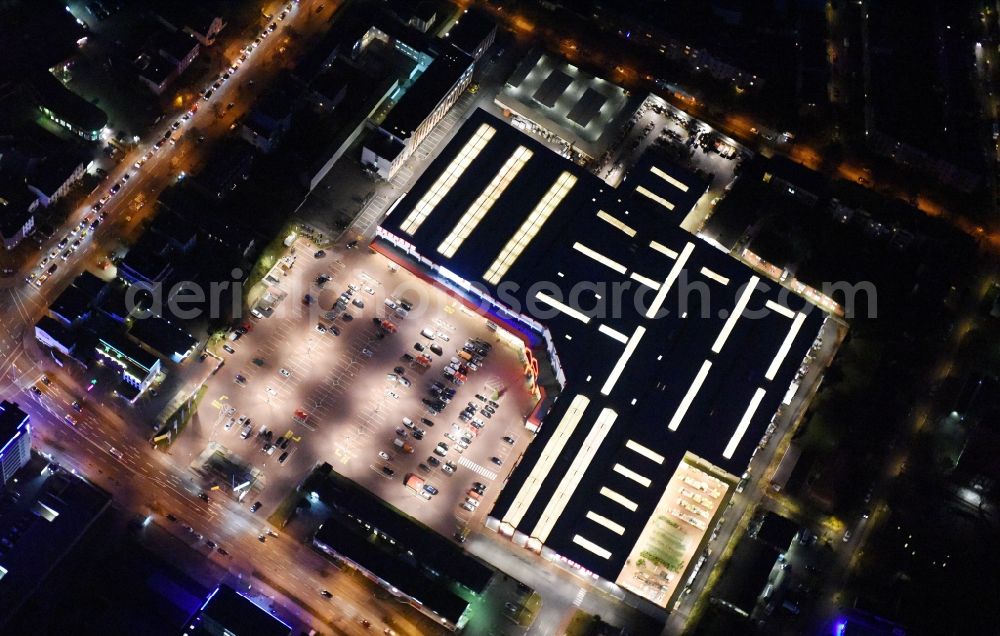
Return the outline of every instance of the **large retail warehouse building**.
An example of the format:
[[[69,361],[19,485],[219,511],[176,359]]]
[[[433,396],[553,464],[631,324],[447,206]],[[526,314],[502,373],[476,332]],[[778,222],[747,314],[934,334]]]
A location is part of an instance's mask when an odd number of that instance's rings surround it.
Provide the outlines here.
[[[540,352],[547,350],[560,393],[495,505],[489,523],[514,541],[665,606],[696,557],[707,533],[779,409],[797,387],[798,370],[823,325],[826,314],[678,226],[707,186],[698,176],[667,161],[647,156],[616,189],[504,122],[478,110],[380,226],[375,247],[489,308],[493,322],[523,331]]]

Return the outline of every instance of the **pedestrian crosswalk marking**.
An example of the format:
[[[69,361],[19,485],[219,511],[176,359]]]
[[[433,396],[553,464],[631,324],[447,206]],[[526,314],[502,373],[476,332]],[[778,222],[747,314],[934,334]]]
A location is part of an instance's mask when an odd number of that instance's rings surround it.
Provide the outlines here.
[[[483,467],[472,461],[462,456],[457,463],[462,466],[466,467],[480,475],[490,480],[496,479],[497,475],[495,472]]]

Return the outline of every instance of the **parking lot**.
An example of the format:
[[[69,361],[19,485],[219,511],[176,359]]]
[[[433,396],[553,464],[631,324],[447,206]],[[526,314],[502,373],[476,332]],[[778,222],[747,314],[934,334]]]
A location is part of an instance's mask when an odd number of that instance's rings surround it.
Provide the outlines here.
[[[391,504],[449,536],[484,514],[532,436],[522,425],[536,403],[523,379],[523,364],[517,352],[489,331],[486,320],[444,292],[363,247],[334,246],[317,259],[315,246],[300,237],[286,262],[276,268],[270,294],[278,300],[267,317],[242,321],[247,333],[229,336],[214,349],[225,363],[211,378],[197,419],[174,445],[196,455],[213,441],[258,470],[260,476],[245,505],[261,500],[260,516],[268,514],[315,464],[326,461]],[[427,390],[435,383],[448,391],[438,411],[424,402],[438,399]],[[462,370],[465,382],[457,383],[442,373],[449,365]],[[412,474],[423,480],[404,487],[406,477]],[[475,481],[482,483],[482,493],[469,494]],[[469,338],[479,340],[460,355]],[[470,403],[476,408],[461,416]]]

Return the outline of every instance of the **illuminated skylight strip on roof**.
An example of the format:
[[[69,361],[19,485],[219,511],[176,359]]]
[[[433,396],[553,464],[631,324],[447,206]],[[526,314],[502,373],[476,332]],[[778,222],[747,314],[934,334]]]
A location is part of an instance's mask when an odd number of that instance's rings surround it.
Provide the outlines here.
[[[614,472],[622,475],[640,484],[645,487],[649,487],[652,483],[650,479],[620,464],[616,463],[613,467]]]
[[[710,279],[725,285],[729,283],[730,279],[719,274],[711,270],[706,267],[701,267],[700,273],[704,276]]]
[[[497,284],[536,235],[543,225],[576,183],[577,177],[568,172],[564,171],[560,175],[498,255],[485,274],[483,278],[492,284]]]
[[[651,241],[649,245],[652,249],[665,255],[669,258],[673,259],[677,258],[678,254],[677,252],[662,244],[656,241]]]
[[[450,190],[473,161],[496,133],[496,129],[484,122],[466,143],[458,154],[425,194],[420,199],[400,226],[401,230],[411,235],[415,234],[418,229],[441,200]]]
[[[759,405],[766,393],[764,389],[758,388],[751,400],[745,413],[732,437],[723,452],[723,457],[730,459],[735,451],[747,429],[752,418]]]
[[[639,325],[629,339],[622,354],[603,386],[601,392],[604,395],[609,395],[615,385],[628,362],[637,347],[639,342],[647,329]]]
[[[461,245],[476,228],[532,156],[532,151],[520,145],[508,159],[484,190],[470,206],[451,232],[439,246],[438,251],[450,259]]]
[[[668,425],[668,429],[672,431],[676,431],[682,420],[701,387],[711,368],[712,364],[710,361],[706,360],[700,368],[687,392],[674,413]]]
[[[665,457],[643,445],[632,440],[628,440],[625,445],[625,447],[637,453],[642,456],[659,464],[663,464]]]
[[[768,369],[765,375],[766,379],[773,380],[780,367],[788,353],[793,342],[806,318],[806,314],[798,313],[793,320],[792,324],[776,355]]]
[[[772,300],[768,300],[766,303],[766,307],[771,310],[779,314],[788,318],[792,318],[796,315],[794,311]]]
[[[555,309],[586,324],[590,322],[590,317],[576,309],[557,300],[545,292],[540,291],[536,293],[535,298]]]
[[[694,243],[688,242],[675,262],[663,284],[658,291],[653,302],[646,313],[646,318],[655,318],[660,309],[669,290],[680,274],[694,249]]]
[[[660,283],[635,272],[630,274],[630,278],[637,281],[646,286],[654,290],[660,290]]]
[[[636,188],[636,192],[658,203],[669,210],[673,210],[675,206],[671,202],[640,185]]]
[[[759,276],[752,276],[742,293],[735,306],[719,334],[712,348],[713,353],[719,353],[723,347],[732,330],[749,302],[751,296],[760,280]]]
[[[576,394],[557,426],[554,434],[546,444],[539,458],[517,494],[503,520],[516,528],[520,523],[525,513],[531,505],[541,486],[581,419],[590,402],[588,397]]]
[[[686,192],[690,189],[687,185],[679,181],[667,173],[656,166],[652,166],[651,171],[653,174],[660,177],[683,192]]]
[[[603,333],[624,344],[628,342],[628,338],[625,334],[610,327],[604,324],[600,324],[598,330]]]
[[[606,517],[589,510],[586,514],[586,518],[594,522],[619,535],[623,535],[626,529],[625,527],[617,523]]]
[[[577,241],[573,246],[574,249],[603,265],[623,275],[628,270],[625,266],[584,245]]]
[[[538,522],[530,535],[544,543],[578,486],[617,417],[617,413],[610,409],[604,408],[600,414],[584,440],[582,445],[541,514]]]
[[[578,534],[573,537],[573,542],[577,544],[598,556],[607,559],[613,554],[611,552]]]
[[[629,510],[634,512],[638,507],[639,505],[620,494],[606,487],[602,487],[598,493],[621,505]]]
[[[597,217],[605,221],[621,231],[631,238],[635,236],[637,232],[635,229],[629,226],[616,217],[602,210],[597,212]]]

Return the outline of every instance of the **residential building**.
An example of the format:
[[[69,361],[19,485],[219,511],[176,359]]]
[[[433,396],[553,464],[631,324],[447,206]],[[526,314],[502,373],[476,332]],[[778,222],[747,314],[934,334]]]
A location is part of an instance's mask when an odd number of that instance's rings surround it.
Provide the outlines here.
[[[191,35],[203,46],[207,47],[213,45],[217,36],[225,27],[224,17],[215,13],[205,3],[178,2],[167,0],[162,0],[154,10],[156,17],[166,26],[175,31],[181,31]]]
[[[438,17],[436,3],[428,1],[414,2],[408,0],[390,0],[387,4],[387,12],[405,25],[426,34],[437,22]]]
[[[164,31],[156,37],[155,46],[159,55],[172,64],[178,77],[184,72],[198,55],[200,51],[200,45],[197,39],[190,34],[177,31]]]
[[[43,316],[35,325],[35,337],[39,343],[56,351],[68,358],[73,357],[77,348],[77,334],[64,323],[49,316]]]
[[[168,87],[175,77],[174,70],[168,61],[157,55],[151,56],[147,54],[143,54],[136,60],[135,64],[138,70],[138,77],[154,94],[161,95]]]
[[[64,196],[83,176],[91,162],[91,155],[76,142],[65,140],[30,122],[25,122],[20,126],[14,126],[12,136],[0,140],[0,174],[23,181],[38,199],[40,205],[47,207]]]
[[[174,270],[173,262],[174,246],[168,239],[155,232],[146,232],[140,238],[130,249],[118,266],[118,277],[131,284],[141,283],[149,285],[165,282]]]
[[[264,153],[269,153],[276,148],[284,134],[290,128],[294,102],[292,93],[286,87],[270,91],[258,99],[251,111],[243,121],[240,130],[242,138]]]
[[[227,140],[214,150],[206,162],[205,166],[196,176],[191,178],[191,183],[205,194],[212,198],[223,199],[241,183],[248,179],[255,159],[253,146],[241,140]]]
[[[31,445],[29,416],[15,403],[4,400],[0,404],[0,479],[4,487],[19,470],[27,464],[31,456]],[[0,557],[0,565],[2,565],[2,557]],[[4,578],[0,574],[0,582]]]
[[[91,162],[89,156],[77,149],[71,149],[67,148],[65,152],[41,159],[28,176],[26,182],[30,190],[37,195],[40,205],[47,207],[65,196],[69,191],[84,175]]]
[[[164,29],[155,35],[153,39],[136,59],[135,65],[139,71],[139,77],[155,94],[160,95],[184,72],[200,52],[200,45],[197,39],[186,32]]]
[[[131,340],[151,353],[169,359],[175,363],[180,363],[192,353],[199,341],[184,329],[165,318],[158,316],[151,316],[134,320],[128,332],[128,336]]]
[[[24,238],[32,233],[35,225],[35,212],[38,207],[38,200],[22,180],[5,178],[0,175],[0,239],[2,239],[4,248],[8,250],[14,249]]]
[[[69,327],[80,324],[91,316],[92,303],[95,299],[87,293],[74,285],[70,285],[52,301],[49,307],[49,315]]]

